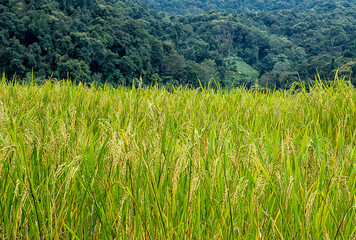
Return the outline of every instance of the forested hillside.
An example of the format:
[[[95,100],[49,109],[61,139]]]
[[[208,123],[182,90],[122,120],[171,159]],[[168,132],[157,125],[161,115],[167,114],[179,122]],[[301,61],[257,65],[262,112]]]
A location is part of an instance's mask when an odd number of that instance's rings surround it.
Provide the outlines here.
[[[247,13],[240,15],[235,15],[226,13],[212,12],[192,17],[182,17],[178,18],[179,22],[164,31],[170,33],[169,37],[175,44],[179,50],[187,59],[201,63],[212,61],[218,66],[218,71],[222,82],[233,79],[239,83],[247,83],[255,80],[256,70],[262,84],[268,83],[282,87],[291,82],[314,77],[318,73],[324,78],[332,78],[337,68],[341,68],[340,72],[348,75],[356,73],[355,61],[356,57],[356,10],[351,8],[338,13],[335,11],[329,14],[321,15],[295,12],[288,10],[284,10],[271,12]]]
[[[356,64],[356,8],[348,2],[324,2],[319,5],[315,3],[308,11],[292,10],[281,10],[269,12],[248,12],[240,14],[214,11],[194,16],[171,16],[149,9],[143,2],[131,0],[118,1],[114,0],[56,0],[39,1],[27,0],[0,0],[0,70],[10,77],[17,76],[24,79],[30,79],[32,70],[36,77],[66,78],[68,74],[75,81],[90,82],[94,80],[100,83],[108,82],[116,86],[122,84],[128,85],[142,77],[144,86],[152,83],[167,84],[188,84],[199,87],[198,78],[206,85],[213,76],[222,86],[229,87],[241,84],[251,85],[256,82],[279,88],[288,87],[293,81],[312,80],[318,72],[322,78],[331,78],[339,67],[339,73],[352,77],[355,82]],[[266,2],[254,6],[268,6],[274,9],[273,5]],[[300,6],[309,6],[312,2],[308,2]],[[244,1],[251,4],[255,1]]]
[[[130,79],[141,74],[150,75],[159,71],[163,57],[162,43],[146,32],[148,23],[145,19],[150,17],[146,9],[135,1],[105,1],[67,0],[18,1],[2,0],[0,7],[0,45],[1,69],[6,71],[9,76],[15,74],[22,76],[29,73],[32,68],[36,76],[47,76],[52,75],[59,78],[67,77],[67,72],[74,79],[79,79],[83,81],[91,81],[95,79],[99,81],[108,81],[114,84],[124,84],[124,77]]]
[[[162,11],[175,15],[194,15],[204,13],[213,10],[225,11],[232,13],[240,13],[248,11],[267,11],[291,9],[302,10],[311,10],[319,12],[326,12],[339,7],[344,8],[355,6],[355,1],[351,0],[342,1],[338,0],[142,0],[147,3],[149,7],[157,10]]]

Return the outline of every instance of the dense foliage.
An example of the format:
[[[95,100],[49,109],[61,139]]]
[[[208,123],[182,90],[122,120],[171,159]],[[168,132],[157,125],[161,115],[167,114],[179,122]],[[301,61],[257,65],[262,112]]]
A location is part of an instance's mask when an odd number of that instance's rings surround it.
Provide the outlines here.
[[[144,85],[156,82],[160,84],[189,84],[199,87],[198,77],[204,85],[213,77],[223,86],[231,87],[233,83],[251,85],[258,80],[259,84],[280,88],[284,87],[295,81],[314,79],[314,75],[318,73],[324,78],[332,78],[336,69],[340,68],[339,72],[351,77],[355,82],[356,66],[356,8],[346,2],[339,3],[327,2],[319,5],[314,1],[313,9],[317,11],[278,10],[280,11],[236,14],[213,11],[195,16],[176,17],[150,10],[141,2],[133,0],[117,1],[96,0],[92,1],[78,0],[37,1],[23,0],[0,0],[0,70],[5,71],[7,76],[19,76],[30,80],[32,71],[36,77],[52,76],[56,78],[66,78],[68,73],[73,80],[87,82],[96,81],[102,83],[107,81],[114,85],[129,84],[141,78]]]
[[[356,10],[351,8],[339,12],[335,11],[331,13],[321,15],[285,10],[271,12],[247,13],[236,15],[216,12],[212,12],[192,17],[181,17],[164,32],[171,34],[167,38],[171,39],[186,59],[199,63],[203,63],[210,59],[216,63],[221,81],[227,86],[232,79],[245,83],[253,81],[257,70],[261,84],[269,83],[278,87],[282,87],[289,82],[312,77],[318,73],[327,78],[332,78],[335,69],[340,67],[342,72],[355,78],[356,68],[355,62],[356,56]]]
[[[69,71],[71,77],[83,81],[91,81],[91,77],[99,81],[107,80],[112,83],[120,84],[124,82],[124,76],[129,80],[135,75],[143,73],[148,75],[159,71],[163,55],[159,52],[163,45],[153,37],[147,33],[145,18],[148,14],[145,9],[133,1],[87,1],[83,0],[73,1],[68,0],[58,1],[10,1],[1,1],[0,9],[1,43],[0,55],[1,59],[1,68],[11,75],[16,73],[21,76],[33,70],[35,74],[44,76],[53,74],[57,77],[65,77]]]
[[[341,7],[349,7],[355,4],[353,0],[339,1],[341,0],[143,0],[150,7],[159,11],[163,11],[171,14],[186,15],[195,15],[214,10],[224,11],[232,13],[240,13],[248,11],[268,11],[292,9],[303,10],[310,10],[326,12],[330,11],[330,9]]]

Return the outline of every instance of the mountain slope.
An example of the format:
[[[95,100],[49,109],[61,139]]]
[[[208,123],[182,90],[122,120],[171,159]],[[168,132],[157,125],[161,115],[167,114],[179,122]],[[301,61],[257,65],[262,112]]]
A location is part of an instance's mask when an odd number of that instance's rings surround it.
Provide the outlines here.
[[[181,15],[194,15],[204,13],[213,10],[224,11],[232,13],[240,13],[248,11],[271,11],[278,10],[295,9],[303,11],[310,10],[323,12],[327,9],[336,8],[344,8],[346,7],[355,6],[355,2],[352,0],[343,1],[333,0],[326,1],[322,0],[259,0],[186,0],[142,0],[147,3],[150,8],[160,11],[166,12],[170,14]]]
[[[87,1],[83,0],[35,1],[6,1],[2,0],[0,4],[0,56],[2,60],[0,64],[0,69],[10,75],[23,76],[33,70],[37,76],[54,76],[60,78],[66,77],[68,72],[73,79],[79,79],[83,81],[91,81],[95,78],[98,82],[107,80],[116,84],[122,84],[126,79],[130,79],[144,72],[151,74],[159,71],[163,55],[157,52],[163,45],[145,30],[147,24],[144,20],[150,18],[149,12],[136,1],[105,1],[99,0]]]
[[[140,1],[127,0],[123,1],[111,0],[60,0],[38,1],[22,0],[16,1],[0,0],[0,71],[5,73],[10,78],[16,75],[23,79],[31,79],[31,71],[35,76],[43,78],[49,76],[61,79],[70,76],[74,81],[90,82],[95,81],[101,83],[108,82],[116,86],[120,84],[131,84],[141,78],[144,86],[155,83],[166,85],[188,84],[196,87],[200,85],[198,79],[204,84],[208,84],[212,76],[224,87],[231,87],[233,83],[251,85],[256,82],[282,88],[301,79],[309,81],[318,73],[324,78],[331,78],[338,67],[344,75],[351,76],[356,81],[356,33],[356,8],[330,5],[318,5],[320,14],[312,11],[282,10],[267,12],[247,12],[240,15],[214,11],[194,16],[169,16],[149,9]]]

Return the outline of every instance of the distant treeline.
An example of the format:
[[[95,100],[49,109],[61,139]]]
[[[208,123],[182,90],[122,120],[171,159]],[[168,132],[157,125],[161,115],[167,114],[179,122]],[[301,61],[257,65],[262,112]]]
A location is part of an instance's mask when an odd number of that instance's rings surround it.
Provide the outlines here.
[[[189,84],[195,87],[199,86],[198,77],[203,85],[208,83],[212,77],[224,87],[230,87],[242,84],[251,85],[255,83],[281,88],[300,80],[312,81],[316,73],[325,78],[332,78],[338,68],[340,74],[347,75],[356,83],[356,7],[346,2],[342,3],[313,1],[312,9],[300,10],[281,10],[269,12],[246,12],[241,14],[213,11],[194,16],[172,16],[149,9],[144,3],[134,0],[119,1],[115,0],[0,0],[0,70],[10,78],[15,75],[26,80],[31,78],[31,73],[38,77],[71,78],[76,81],[89,82],[95,81],[101,83],[108,82],[115,86],[123,84],[129,85],[141,77],[145,86],[152,83],[165,84]]]

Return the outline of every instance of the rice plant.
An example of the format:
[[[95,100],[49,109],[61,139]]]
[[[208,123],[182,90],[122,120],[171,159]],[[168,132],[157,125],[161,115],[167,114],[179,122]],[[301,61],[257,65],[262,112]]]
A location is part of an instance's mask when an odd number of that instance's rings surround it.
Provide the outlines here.
[[[263,91],[238,88],[228,91],[223,89],[198,91],[182,87],[169,91],[157,86],[146,88],[120,88],[74,85],[70,81],[54,82],[49,81],[42,85],[10,83],[3,77],[0,87],[0,239],[356,239],[356,95],[354,87],[347,81],[338,79],[326,84],[319,80],[308,92],[303,87],[280,91]]]

